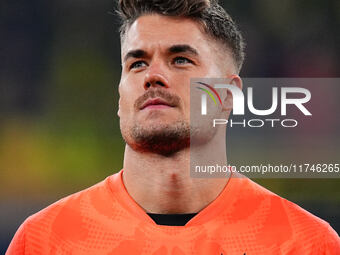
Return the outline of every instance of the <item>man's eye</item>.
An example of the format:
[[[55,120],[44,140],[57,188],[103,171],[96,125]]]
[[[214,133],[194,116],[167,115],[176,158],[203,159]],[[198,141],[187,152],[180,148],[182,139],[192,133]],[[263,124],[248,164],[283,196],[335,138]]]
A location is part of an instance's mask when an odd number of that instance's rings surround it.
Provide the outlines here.
[[[130,69],[140,68],[146,66],[146,63],[143,61],[137,61],[135,62],[130,65]]]
[[[190,63],[194,63],[192,61],[184,57],[177,57],[175,58],[174,58],[173,62],[176,64],[182,65]]]

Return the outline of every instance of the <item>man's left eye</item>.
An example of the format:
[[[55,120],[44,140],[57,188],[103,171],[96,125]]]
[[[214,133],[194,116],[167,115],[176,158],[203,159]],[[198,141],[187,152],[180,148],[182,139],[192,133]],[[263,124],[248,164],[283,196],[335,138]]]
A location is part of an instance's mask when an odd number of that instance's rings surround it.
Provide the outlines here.
[[[173,62],[176,64],[182,65],[190,63],[192,63],[192,61],[184,57],[177,57],[175,58],[174,58]]]

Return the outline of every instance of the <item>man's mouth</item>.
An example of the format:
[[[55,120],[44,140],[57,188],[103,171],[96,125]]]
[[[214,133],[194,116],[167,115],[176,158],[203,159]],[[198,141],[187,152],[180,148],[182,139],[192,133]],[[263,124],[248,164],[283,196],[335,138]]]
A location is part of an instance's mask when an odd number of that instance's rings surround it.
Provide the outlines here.
[[[152,98],[147,100],[142,104],[142,105],[140,109],[142,110],[145,109],[162,109],[172,107],[174,107],[174,105],[172,105],[165,100],[160,98]]]

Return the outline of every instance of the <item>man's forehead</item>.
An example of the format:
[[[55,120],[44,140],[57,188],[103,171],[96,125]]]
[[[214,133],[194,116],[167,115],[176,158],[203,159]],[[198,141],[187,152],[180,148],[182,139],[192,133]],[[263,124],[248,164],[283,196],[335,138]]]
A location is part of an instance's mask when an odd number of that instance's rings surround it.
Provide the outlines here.
[[[122,44],[122,52],[137,48],[151,48],[156,45],[158,46],[171,47],[171,45],[180,44],[185,44],[193,46],[202,44],[202,40],[207,40],[207,36],[202,33],[200,25],[196,22],[187,18],[173,17],[169,17],[158,15],[147,15],[138,18],[131,26],[128,30]]]

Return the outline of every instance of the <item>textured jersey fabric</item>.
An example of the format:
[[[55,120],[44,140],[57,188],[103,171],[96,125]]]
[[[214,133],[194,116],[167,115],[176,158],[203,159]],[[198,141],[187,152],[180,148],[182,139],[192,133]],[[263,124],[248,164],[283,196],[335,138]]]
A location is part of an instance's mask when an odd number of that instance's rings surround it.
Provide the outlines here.
[[[103,181],[87,189],[64,198],[28,218],[17,231],[7,251],[6,255],[37,254],[74,254],[78,255],[115,254],[190,255],[205,255],[209,254],[218,255],[267,255],[284,254],[289,255],[296,254],[300,255],[313,254],[318,255],[327,254],[331,255],[340,254],[340,239],[336,232],[330,227],[328,223],[311,214],[294,204],[276,195],[257,184],[246,178],[230,178],[222,193],[209,205],[195,216],[184,226],[167,226],[157,225],[129,195],[124,186],[122,179],[122,170],[120,173],[110,176]]]

